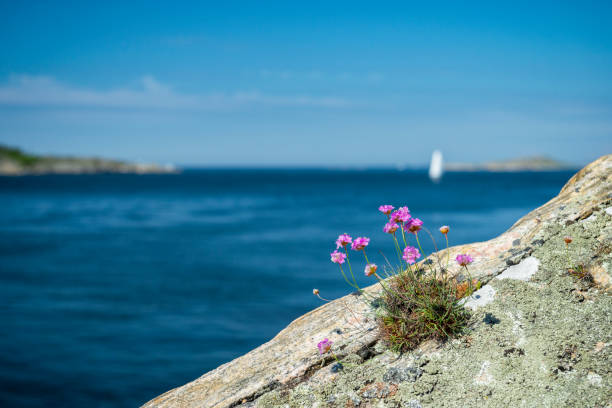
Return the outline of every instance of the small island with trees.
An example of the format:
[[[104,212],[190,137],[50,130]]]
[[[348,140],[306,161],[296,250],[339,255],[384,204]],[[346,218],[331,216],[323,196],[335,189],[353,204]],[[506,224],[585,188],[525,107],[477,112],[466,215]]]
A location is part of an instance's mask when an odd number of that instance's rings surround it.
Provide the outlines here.
[[[84,158],[43,155],[36,155],[24,152],[17,148],[0,145],[0,176],[40,175],[45,174],[87,174],[110,173],[153,174],[178,173],[179,171],[173,166],[163,166],[147,163],[134,163],[123,161],[98,158]]]

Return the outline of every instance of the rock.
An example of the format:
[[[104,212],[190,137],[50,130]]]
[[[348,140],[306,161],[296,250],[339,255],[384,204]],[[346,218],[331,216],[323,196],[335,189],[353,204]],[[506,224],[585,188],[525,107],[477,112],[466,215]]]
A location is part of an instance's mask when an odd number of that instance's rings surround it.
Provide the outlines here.
[[[404,408],[422,408],[422,407],[419,401],[414,399],[404,403],[402,406]]]
[[[612,387],[612,356],[609,345],[612,340],[612,299],[610,274],[612,266],[612,218],[609,211],[612,201],[612,155],[607,155],[588,165],[571,178],[557,197],[517,221],[507,232],[492,240],[454,247],[437,253],[443,259],[467,252],[475,259],[469,270],[484,286],[467,299],[465,304],[473,315],[466,338],[442,343],[428,341],[412,352],[399,355],[389,351],[379,340],[374,308],[362,300],[363,296],[347,296],[324,305],[297,319],[267,343],[187,384],[163,394],[147,403],[145,407],[236,407],[245,401],[255,407],[368,406],[408,407],[591,406],[607,407]],[[344,369],[333,374],[330,370],[334,359],[322,360],[315,345],[326,336],[333,342],[338,358],[345,361]],[[598,276],[594,286],[584,287],[567,270],[580,265]],[[566,250],[563,240],[564,235],[571,235],[574,240]],[[461,270],[453,264],[446,273],[456,276]],[[375,296],[381,289],[378,284],[365,290]],[[583,302],[575,300],[579,291]]]
[[[384,399],[391,396],[395,395],[397,391],[398,387],[392,384],[386,384],[382,382],[379,382],[365,386],[361,391],[361,396],[366,399]]]
[[[523,260],[519,263],[510,267],[498,276],[497,279],[515,279],[525,281],[527,281],[537,272],[540,262],[538,259],[532,256]]]
[[[587,375],[587,379],[590,384],[594,386],[601,387],[602,383],[602,377],[596,373],[590,372]]]
[[[477,375],[474,379],[474,383],[480,385],[486,385],[491,384],[494,380],[494,379],[490,371],[491,362],[489,361],[484,361]]]
[[[496,291],[491,285],[486,285],[475,292],[470,296],[466,298],[465,306],[473,310],[486,305],[494,300]]]
[[[383,375],[383,380],[387,382],[395,383],[399,383],[405,381],[414,382],[422,375],[423,371],[420,367],[405,367],[407,368],[392,367]]]

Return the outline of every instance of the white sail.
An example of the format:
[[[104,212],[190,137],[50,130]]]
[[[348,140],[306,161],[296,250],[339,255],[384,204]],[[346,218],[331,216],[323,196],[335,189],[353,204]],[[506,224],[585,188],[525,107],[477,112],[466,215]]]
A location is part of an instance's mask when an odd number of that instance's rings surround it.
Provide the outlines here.
[[[439,150],[435,150],[432,155],[429,171],[429,176],[432,181],[438,182],[442,176],[443,172],[443,159],[442,154]]]

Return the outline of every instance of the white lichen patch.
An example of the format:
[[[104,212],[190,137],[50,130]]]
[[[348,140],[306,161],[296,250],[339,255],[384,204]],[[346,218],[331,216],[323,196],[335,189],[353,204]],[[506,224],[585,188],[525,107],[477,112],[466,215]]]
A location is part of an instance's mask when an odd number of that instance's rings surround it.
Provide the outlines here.
[[[525,332],[522,326],[521,321],[521,312],[517,310],[516,316],[511,312],[507,312],[508,317],[509,317],[513,324],[512,330],[513,334],[517,337],[517,340],[514,347],[519,347],[523,346],[526,342]]]
[[[475,377],[474,382],[479,385],[487,385],[491,384],[494,380],[494,379],[489,369],[491,364],[490,361],[484,361],[477,376]]]
[[[587,380],[591,385],[600,387],[602,383],[602,377],[599,375],[593,372],[589,372],[587,375]]]
[[[611,216],[612,216],[612,207],[609,207],[605,209],[605,213]]]
[[[464,304],[467,308],[474,310],[487,304],[493,301],[495,297],[496,292],[494,288],[489,285],[485,285],[480,289],[467,298]]]
[[[540,263],[538,259],[533,256],[530,256],[522,261],[518,264],[510,267],[497,277],[497,279],[513,279],[523,281],[528,281],[538,270]]]

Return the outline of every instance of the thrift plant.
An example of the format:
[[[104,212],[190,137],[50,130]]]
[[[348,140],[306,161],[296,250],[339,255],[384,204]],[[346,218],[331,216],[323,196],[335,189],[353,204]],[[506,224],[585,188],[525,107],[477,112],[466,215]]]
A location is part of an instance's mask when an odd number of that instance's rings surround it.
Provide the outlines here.
[[[330,353],[335,360],[336,362],[332,368],[332,372],[336,372],[344,367],[343,366],[343,365],[332,350],[332,346],[333,342],[326,338],[324,340],[320,341],[317,345],[318,350],[320,355],[323,355],[327,353]]]
[[[580,282],[584,284],[589,287],[594,285],[594,279],[592,275],[584,265],[582,264],[576,266],[572,266],[569,247],[573,240],[571,236],[566,236],[562,239],[564,239],[566,251],[567,263],[567,272],[576,279]]]
[[[390,235],[394,245],[398,263],[392,266],[387,260],[386,265],[381,268],[369,260],[366,250],[370,242],[370,238],[364,237],[353,238],[347,234],[341,234],[336,241],[336,250],[331,253],[331,261],[337,264],[344,279],[351,287],[361,293],[366,301],[380,305],[378,309],[378,320],[381,334],[393,350],[404,351],[415,349],[423,340],[434,339],[443,340],[461,333],[466,326],[469,315],[462,305],[461,299],[472,294],[480,285],[476,280],[472,279],[468,267],[474,260],[469,254],[458,254],[455,260],[465,271],[467,278],[463,283],[447,275],[449,260],[448,255],[444,268],[438,257],[429,256],[427,262],[417,264],[423,253],[418,233],[424,230],[431,238],[436,248],[436,244],[432,235],[423,225],[423,221],[412,217],[408,207],[401,207],[396,210],[392,205],[380,205],[379,210],[387,219],[382,231]],[[364,275],[378,279],[382,289],[378,299],[363,291],[356,281],[351,264],[349,245],[351,250],[362,253],[365,264]],[[446,248],[449,247],[448,234],[451,228],[443,226],[438,230],[445,236]],[[322,355],[321,346],[328,344],[326,339],[317,345]],[[322,300],[329,301],[319,296],[319,291],[315,289],[313,293]],[[408,244],[413,237],[416,246]]]

